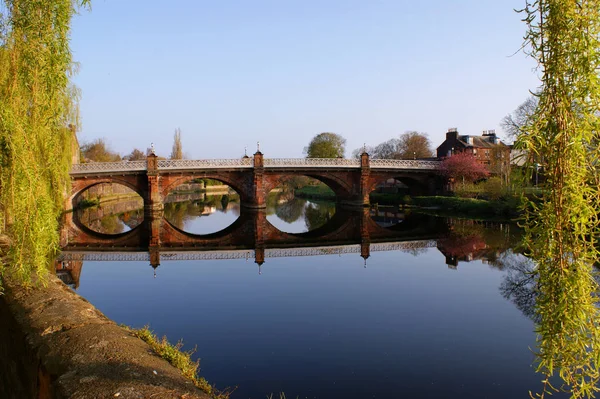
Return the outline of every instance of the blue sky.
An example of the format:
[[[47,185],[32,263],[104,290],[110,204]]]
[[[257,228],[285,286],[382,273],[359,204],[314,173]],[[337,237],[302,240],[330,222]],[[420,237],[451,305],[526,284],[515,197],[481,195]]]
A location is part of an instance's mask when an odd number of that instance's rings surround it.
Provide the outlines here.
[[[203,1],[95,0],[90,11],[83,10],[74,20],[71,41],[75,61],[80,62],[80,70],[74,81],[81,90],[82,142],[104,137],[115,151],[125,154],[135,148],[146,149],[153,141],[160,156],[170,154],[175,127],[181,129],[184,152],[190,158],[232,158],[255,151],[258,140],[266,157],[299,157],[312,137],[321,132],[335,132],[347,138],[346,156],[365,142],[372,146],[412,129],[428,133],[435,149],[443,140],[447,127],[457,127],[462,134],[480,134],[481,130],[500,129],[499,120],[522,103],[539,82],[534,62],[521,53],[511,56],[521,47],[525,26],[514,9],[523,7],[525,0],[335,1]]]

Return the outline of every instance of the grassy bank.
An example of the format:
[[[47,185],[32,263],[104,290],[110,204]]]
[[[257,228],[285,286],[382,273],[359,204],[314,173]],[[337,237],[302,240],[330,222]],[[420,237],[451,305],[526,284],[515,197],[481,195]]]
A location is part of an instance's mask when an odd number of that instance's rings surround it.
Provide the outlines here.
[[[140,196],[136,193],[131,193],[129,194],[122,194],[106,195],[90,198],[84,198],[76,205],[76,209],[84,209],[92,207],[111,202],[133,199]]]
[[[507,197],[494,200],[486,200],[456,197],[434,196],[424,196],[422,197],[413,197],[411,200],[411,205],[421,208],[428,213],[444,216],[457,216],[475,219],[512,220],[520,216],[520,212],[521,200],[517,197]]]
[[[302,187],[294,190],[294,196],[301,198],[312,199],[327,200],[332,201],[336,199],[335,193],[327,186],[323,184],[324,185],[311,185]]]
[[[181,350],[183,344],[180,340],[175,346],[168,342],[167,338],[164,336],[160,339],[150,330],[148,326],[138,329],[133,329],[126,326],[121,326],[133,335],[141,339],[149,345],[155,353],[167,361],[173,366],[180,370],[183,376],[187,378],[194,383],[194,385],[215,399],[228,399],[231,392],[222,392],[218,391],[203,378],[198,376],[199,361],[194,362],[190,359],[195,350],[186,352]]]

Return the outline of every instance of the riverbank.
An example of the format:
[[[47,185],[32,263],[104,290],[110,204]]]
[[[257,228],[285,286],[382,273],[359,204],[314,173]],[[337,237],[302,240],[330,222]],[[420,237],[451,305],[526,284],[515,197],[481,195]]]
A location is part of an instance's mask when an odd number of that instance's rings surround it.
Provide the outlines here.
[[[179,370],[157,355],[148,344],[131,332],[117,325],[84,299],[72,291],[54,276],[50,276],[46,287],[42,286],[26,289],[6,279],[2,282],[6,294],[0,296],[0,320],[4,321],[0,333],[0,397],[9,399],[30,397],[51,398],[174,398],[207,399],[213,397],[195,387],[191,380],[184,377]]]
[[[335,201],[336,197],[334,192],[330,188],[323,184],[321,185],[311,185],[302,187],[294,190],[294,196],[301,198],[308,199],[312,199],[326,201]]]
[[[521,200],[517,197],[510,197],[493,200],[485,200],[468,198],[437,196],[422,196],[420,197],[411,197],[409,202],[410,206],[418,208],[420,212],[426,213],[438,216],[445,216],[460,217],[472,219],[503,221],[510,221],[514,220],[520,216],[520,212]]]
[[[76,206],[77,209],[83,209],[101,205],[113,202],[117,202],[126,200],[130,200],[138,198],[143,204],[143,200],[137,193],[133,192],[131,193],[119,194],[115,194],[99,196],[94,198],[84,198],[79,201]]]

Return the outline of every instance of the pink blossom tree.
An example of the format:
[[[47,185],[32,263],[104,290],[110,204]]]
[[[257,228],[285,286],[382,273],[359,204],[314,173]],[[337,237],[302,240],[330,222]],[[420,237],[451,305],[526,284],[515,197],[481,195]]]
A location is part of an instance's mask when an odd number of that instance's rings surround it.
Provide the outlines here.
[[[488,177],[490,173],[484,165],[478,162],[474,155],[465,152],[461,152],[446,158],[441,162],[440,169],[443,175],[455,181],[461,180],[464,187],[465,182],[473,183],[475,181]]]

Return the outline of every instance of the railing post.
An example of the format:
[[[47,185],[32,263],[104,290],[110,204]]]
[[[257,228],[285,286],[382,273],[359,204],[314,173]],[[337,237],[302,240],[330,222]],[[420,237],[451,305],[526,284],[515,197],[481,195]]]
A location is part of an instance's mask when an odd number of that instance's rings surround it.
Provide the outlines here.
[[[363,207],[364,206],[368,206],[370,202],[369,197],[370,192],[369,191],[370,169],[370,162],[369,155],[365,150],[361,155],[361,165],[360,188],[360,194]]]
[[[266,203],[264,189],[264,158],[260,150],[257,150],[253,157],[254,164],[252,172],[252,184],[250,196],[247,203],[243,204],[245,207],[256,209],[261,209],[266,207]]]
[[[162,211],[164,207],[162,197],[160,191],[160,186],[158,164],[158,158],[153,152],[147,156],[147,178],[148,182],[147,193],[144,205],[146,215]]]
[[[367,260],[370,256],[370,237],[369,224],[371,216],[370,215],[370,209],[365,207],[362,214],[360,226],[361,244],[361,256],[364,260],[364,266],[366,269]]]

